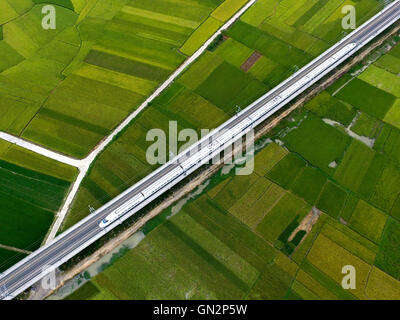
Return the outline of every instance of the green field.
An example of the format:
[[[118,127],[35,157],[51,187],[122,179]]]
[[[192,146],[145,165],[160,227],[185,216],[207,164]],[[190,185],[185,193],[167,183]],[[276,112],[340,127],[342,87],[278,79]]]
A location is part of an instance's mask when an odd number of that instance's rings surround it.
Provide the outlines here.
[[[351,126],[351,130],[359,135],[371,138],[374,138],[379,130],[381,126],[381,122],[377,119],[372,117],[365,113],[361,113],[359,117],[356,119],[355,123]]]
[[[222,176],[216,176],[217,181],[221,180],[222,185],[208,188],[205,193],[183,207],[181,211],[148,233],[138,247],[125,255],[103,273],[96,277],[69,298],[109,299],[122,298],[141,299],[173,297],[179,299],[244,298],[248,295],[254,297],[260,296],[272,298],[284,297],[297,266],[288,267],[288,261],[273,244],[292,223],[294,216],[300,221],[309,210],[308,205],[296,196],[280,188],[256,172],[249,176],[236,176],[232,178]],[[250,217],[249,210],[261,206],[268,212],[261,222],[253,224],[245,218]],[[277,145],[271,144],[256,156],[257,163],[261,163],[277,153]],[[127,273],[124,281],[121,277],[121,270],[128,267],[136,271]],[[277,200],[266,205],[265,200],[270,198],[275,193]],[[277,223],[271,230],[273,234],[265,228],[269,226],[268,220]],[[273,279],[276,290],[269,288],[268,279]],[[247,188],[255,180],[260,181],[252,188]],[[270,196],[261,197],[266,191]],[[302,204],[301,210],[297,211],[299,204]],[[158,268],[161,263],[164,268]],[[141,270],[140,277],[137,270]],[[239,219],[234,216],[241,215]]]
[[[399,98],[400,96],[400,80],[398,76],[392,73],[380,68],[375,66],[376,65],[372,65],[361,74],[359,78],[364,81],[378,88]]]
[[[356,115],[356,109],[349,105],[344,103],[336,98],[331,96],[329,93],[324,91],[316,97],[306,104],[306,108],[313,112],[317,115],[322,118],[327,118],[338,122],[346,126],[348,126]]]
[[[360,186],[375,155],[374,151],[362,143],[357,140],[353,140],[347,150],[340,164],[335,173],[334,177],[344,186],[351,190],[356,192]]]
[[[222,23],[216,19],[212,17],[210,17],[201,25],[183,45],[179,50],[186,55],[191,55],[197,51],[205,41],[211,37],[222,25]]]
[[[0,272],[2,272],[6,270],[23,258],[26,256],[25,254],[13,251],[0,248]]]
[[[358,78],[356,78],[350,82],[341,90],[339,92],[336,97],[348,103],[361,110],[378,119],[383,119],[388,111],[396,100],[395,96],[380,89]]]
[[[305,166],[305,162],[301,158],[297,157],[293,154],[288,154],[281,160],[268,172],[267,177],[284,188],[288,189],[296,178],[300,173]]]
[[[337,185],[331,182],[327,182],[324,187],[317,202],[316,206],[323,211],[335,218],[339,216],[347,198],[347,193],[341,188]]]
[[[198,29],[206,28],[206,21],[215,8],[225,3],[221,0],[202,2],[186,0],[180,2],[157,0],[151,2],[138,0],[91,1],[85,4],[81,1],[60,0],[49,2],[56,5],[57,27],[55,31],[44,31],[41,26],[41,8],[46,1],[27,1],[25,10],[21,4],[20,12],[29,11],[24,15],[11,20],[17,12],[7,5],[9,16],[4,16],[3,38],[0,42],[0,51],[5,58],[0,62],[0,78],[2,103],[0,129],[4,130],[50,148],[82,159],[106,135],[113,129],[167,78],[187,57],[178,50],[190,36],[200,45],[212,35],[206,32],[202,38],[196,34]],[[228,8],[233,12],[238,9],[238,2],[225,4],[224,13]]]
[[[398,243],[400,235],[400,223],[393,219],[389,218],[387,224],[383,233],[382,239],[379,251],[376,258],[375,265],[392,276],[398,279],[400,278],[399,259],[400,259],[398,247]]]
[[[338,187],[329,182],[324,188],[316,206],[325,211],[323,206],[329,205],[327,212],[336,219],[322,213],[310,232],[302,235],[302,241],[295,240],[298,234],[295,230],[310,211],[311,206],[288,190],[282,188],[266,178],[286,157],[282,147],[272,143],[255,155],[256,171],[248,176],[225,176],[217,173],[203,193],[183,206],[180,211],[169,218],[148,223],[151,227],[143,227],[147,237],[135,248],[131,250],[66,298],[70,300],[81,299],[244,299],[362,299],[400,298],[400,284],[397,267],[398,256],[395,249],[399,223],[391,219],[383,231],[387,215],[360,200],[351,209],[351,218],[348,226],[336,220],[337,214],[332,214],[340,196]],[[321,189],[327,177],[315,169],[305,167],[297,181],[298,186],[302,180],[304,189],[313,179],[320,182],[315,184],[315,190]],[[344,290],[340,284],[343,277],[342,267],[349,264],[355,266],[357,273],[355,290]],[[311,199],[315,199],[320,191],[313,191]],[[269,159],[274,159],[275,165],[270,164]],[[162,214],[170,214],[169,208]],[[379,236],[383,232],[382,241]]]
[[[397,61],[400,57],[396,48],[334,94],[328,90],[309,102],[288,129],[270,137],[284,144],[270,143],[255,156],[255,172],[249,176],[216,175],[216,181],[201,196],[185,205],[179,213],[169,219],[153,221],[145,228],[146,240],[70,297],[94,298],[235,299],[244,298],[279,299],[399,297],[398,223],[399,213],[400,150],[398,72]],[[149,95],[190,55],[195,51],[247,1],[240,0],[153,0],[102,0],[94,1],[72,0],[2,0],[0,6],[0,129],[70,156],[82,158]],[[358,23],[362,23],[381,8],[381,1],[260,0],[226,31],[98,157],[84,181],[65,224],[66,228],[89,214],[87,206],[99,207],[156,168],[148,163],[146,133],[155,128],[168,129],[168,120],[178,120],[178,128],[209,129],[216,127],[322,52],[341,37],[341,5],[356,5]],[[77,173],[75,169],[52,161],[7,143],[0,142],[0,246],[0,271],[23,257],[10,247],[33,250],[39,246]],[[355,293],[340,288],[341,264],[355,264],[360,272]],[[56,5],[58,29],[44,32],[41,26],[41,8],[48,3]],[[351,128],[358,135],[376,139],[372,149],[322,120],[328,118],[348,127],[357,115]],[[307,220],[315,214],[312,205],[322,212],[315,223]]]
[[[303,171],[296,178],[291,186],[291,190],[297,195],[303,198],[310,204],[314,204],[318,197],[327,179],[318,169],[310,167],[305,167]]]
[[[4,141],[0,141],[0,219],[2,227],[0,231],[0,245],[32,251],[38,248],[46,235],[56,213],[62,204],[71,184],[77,173],[76,169],[38,155]],[[24,256],[15,251],[9,250],[1,250],[0,261],[0,269],[5,269],[10,266]]]
[[[336,170],[328,165],[334,162],[338,163],[341,159],[351,139],[345,134],[325,123],[319,118],[311,114],[301,123],[301,124],[298,128],[288,133],[284,138],[290,149],[300,154],[312,164],[319,167],[324,171],[331,174]]]
[[[362,235],[366,237],[372,241],[376,243],[380,243],[381,234],[385,225],[387,219],[387,215],[377,209],[374,208],[363,201],[359,201],[357,206],[352,214],[351,218],[349,222],[349,226],[354,229]]]

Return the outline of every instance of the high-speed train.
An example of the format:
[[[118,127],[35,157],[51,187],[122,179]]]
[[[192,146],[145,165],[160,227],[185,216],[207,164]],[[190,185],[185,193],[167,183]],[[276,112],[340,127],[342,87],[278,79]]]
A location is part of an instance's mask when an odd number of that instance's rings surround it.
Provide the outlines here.
[[[227,144],[231,143],[241,136],[244,131],[253,126],[254,123],[294,94],[317,76],[323,73],[329,67],[349,53],[356,47],[357,43],[350,43],[326,60],[295,83],[261,107],[256,110],[229,130],[225,131],[221,134],[210,144],[201,148],[198,152],[181,162],[179,160],[179,165],[160,179],[156,181],[126,202],[121,206],[115,210],[100,222],[99,227],[104,228],[116,220],[123,215],[132,210],[144,201],[177,178],[182,175],[186,175],[189,170],[206,158],[207,158],[214,152]]]

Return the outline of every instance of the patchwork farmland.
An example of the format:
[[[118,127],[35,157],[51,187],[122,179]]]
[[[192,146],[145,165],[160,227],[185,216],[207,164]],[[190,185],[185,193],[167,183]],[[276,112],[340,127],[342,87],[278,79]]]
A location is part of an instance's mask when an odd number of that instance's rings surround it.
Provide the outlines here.
[[[245,3],[240,1],[213,0],[200,2],[188,0],[176,1],[158,1],[96,0],[92,1],[68,0],[40,1],[22,0],[18,1],[4,0],[0,4],[0,130],[73,157],[83,157],[136,107],[188,57],[180,49],[217,8],[216,19],[222,24]],[[77,174],[76,169],[45,158],[4,141],[0,142],[0,218],[2,227],[0,233],[0,271],[4,270],[31,251],[39,247]],[[42,8],[47,4],[55,5],[57,17],[57,29],[44,31],[42,27]]]
[[[287,0],[281,1],[259,0],[228,30],[215,41],[201,57],[184,72],[180,78],[176,81],[133,121],[131,125],[99,156],[84,181],[65,223],[64,228],[71,226],[89,213],[87,206],[99,207],[153,170],[156,166],[150,166],[146,159],[146,150],[154,142],[146,140],[146,133],[153,128],[159,128],[167,132],[169,120],[177,120],[178,129],[191,128],[197,130],[214,128],[286,78],[292,73],[329,47],[343,35],[340,30],[340,12],[343,1],[337,1],[335,8],[326,1],[301,1]],[[382,4],[378,1],[363,0],[356,3],[359,22],[364,21],[380,10]],[[311,31],[304,29],[303,19],[314,16],[322,18],[314,20],[315,27]],[[220,17],[222,5],[210,15],[214,20]],[[190,39],[182,47],[188,46]]]
[[[52,1],[56,5],[60,4],[58,29],[44,34],[41,24],[41,1],[33,1],[28,0],[14,1],[4,0],[0,4],[0,130],[19,136],[55,85],[61,80],[61,72],[79,49],[71,28],[77,16],[71,10],[71,2],[67,1]],[[32,251],[39,247],[53,222],[54,216],[63,202],[64,198],[77,174],[76,169],[49,159],[4,141],[0,141],[0,272],[5,270]]]
[[[30,152],[4,141],[0,141],[0,268],[0,272],[5,270],[27,254],[20,250],[29,252],[39,248],[53,221],[54,215],[62,203],[71,183],[75,179],[76,169]]]
[[[2,100],[6,99],[2,105],[13,106],[2,111],[1,129],[63,153],[79,158],[86,156],[93,147],[108,134],[151,93],[191,54],[217,30],[207,28],[209,19],[213,19],[218,27],[243,5],[245,1],[218,0],[202,1],[185,0],[181,1],[102,0],[82,2],[65,0],[51,2],[57,5],[57,29],[50,32],[43,32],[41,25],[41,9],[47,1],[36,1],[24,0],[25,8],[20,8],[21,16],[13,16],[12,6],[7,2],[8,14],[1,20],[3,35],[0,51],[6,58],[0,62]],[[216,8],[215,18],[210,16]]]
[[[255,172],[247,176],[219,173],[212,177],[205,190],[178,210],[169,208],[142,228],[145,238],[136,248],[126,253],[103,272],[87,282],[66,299],[400,299],[400,256],[398,249],[400,234],[400,110],[399,50],[399,45],[363,70],[355,69],[288,117],[266,136],[268,143],[255,155]],[[2,0],[0,7],[0,130],[75,159],[84,158],[196,51],[248,1],[236,0]],[[169,121],[177,121],[178,129],[212,129],[231,117],[317,56],[345,35],[341,27],[342,7],[347,4],[356,6],[358,25],[382,9],[384,2],[377,0],[258,0],[161,94],[142,111],[91,164],[62,228],[66,229],[89,214],[91,207],[99,207],[157,168],[147,160],[146,151],[153,142],[145,138],[150,129],[159,128],[169,132]],[[2,140],[0,147],[0,273],[41,245],[79,172],[76,168],[54,161]],[[57,12],[57,28],[44,33],[41,25],[42,7],[53,3]],[[343,265],[354,265],[357,271],[357,289],[344,290],[341,285]],[[181,140],[178,147],[187,146]]]
[[[400,197],[400,160],[397,153],[400,129],[399,125],[392,125],[399,98],[393,90],[396,86],[385,86],[383,80],[389,78],[393,81],[400,79],[383,56],[358,75],[347,75],[290,116],[266,137],[281,144],[271,142],[256,154],[254,173],[244,176],[219,173],[212,177],[205,190],[193,200],[189,201],[178,210],[170,208],[141,228],[146,236],[137,247],[128,252],[72,294],[66,299],[400,299],[400,258],[397,247],[400,231],[399,201]],[[357,270],[356,289],[344,290],[341,285],[343,265],[353,265]],[[349,86],[363,86],[365,96],[350,94]],[[396,54],[398,46],[389,53]]]

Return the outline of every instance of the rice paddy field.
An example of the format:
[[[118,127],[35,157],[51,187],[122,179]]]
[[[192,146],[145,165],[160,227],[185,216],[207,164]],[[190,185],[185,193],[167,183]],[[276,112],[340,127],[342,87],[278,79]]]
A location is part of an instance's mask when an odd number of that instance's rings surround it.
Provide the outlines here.
[[[4,141],[0,141],[0,267],[0,271],[4,271],[26,255],[26,253],[21,253],[18,249],[26,250],[28,252],[35,250],[40,246],[52,223],[55,215],[61,205],[68,190],[77,173],[75,169],[38,155]]]
[[[139,245],[125,254],[66,298],[75,299],[278,299],[400,299],[400,281],[397,273],[398,255],[395,246],[400,230],[399,222],[361,199],[347,195],[343,205],[351,215],[348,223],[331,212],[319,211],[324,201],[329,209],[337,198],[323,196],[327,189],[342,188],[322,171],[314,167],[278,144],[271,143],[255,155],[256,170],[251,175],[243,176],[219,173],[210,180],[202,194],[178,208],[171,207],[141,229],[146,235]],[[356,289],[344,290],[341,285],[343,275],[341,271],[344,265],[352,265],[357,269]],[[294,182],[289,185],[283,177],[279,183],[275,182],[278,168],[289,167],[288,163],[298,163],[290,174]],[[307,193],[298,192],[300,183]]]
[[[78,17],[72,10],[72,3],[68,0],[48,1],[57,7],[57,29],[44,32],[41,26],[43,1],[20,0],[16,1],[5,0],[0,2],[0,115],[0,130],[16,135],[21,135],[24,129],[37,112],[48,95],[62,79],[61,72],[78,51],[79,45],[72,27]],[[76,169],[46,158],[4,141],[0,141],[0,272],[11,266],[27,254],[40,246],[52,223],[55,215],[62,203],[67,192],[77,173]]]
[[[280,143],[271,142],[255,154],[255,171],[250,175],[243,176],[220,172],[211,179],[202,193],[179,208],[170,208],[141,229],[146,235],[142,242],[70,295],[67,299],[328,299],[400,299],[400,258],[398,247],[400,232],[400,165],[398,155],[399,128],[389,123],[390,112],[396,114],[398,105],[395,86],[385,85],[385,78],[395,83],[399,76],[393,73],[376,76],[389,71],[380,67],[383,56],[356,76],[347,75],[338,83],[324,91],[282,122],[267,138]],[[345,290],[341,284],[344,275],[341,268],[346,265],[354,266],[356,273],[356,288]],[[369,104],[357,89],[362,86],[364,95],[369,97]]]
[[[133,121],[131,125],[99,156],[85,180],[64,225],[65,228],[75,223],[88,214],[87,205],[99,207],[156,168],[146,161],[146,150],[154,142],[146,140],[146,132],[157,127],[168,132],[168,121],[175,120],[178,124],[178,130],[189,128],[197,130],[215,128],[287,77],[329,47],[344,35],[341,31],[341,6],[351,2],[345,1],[337,1],[259,0],[241,16],[239,20],[211,44],[206,52],[189,67],[176,81]],[[184,42],[179,51],[190,55],[197,47],[195,39],[205,39],[207,32],[211,32],[225,21],[234,8],[240,7],[244,3],[238,0],[223,2],[215,9],[200,27]],[[363,0],[354,3],[357,10],[359,23],[364,21],[382,8],[380,1],[370,0]],[[324,165],[332,157],[340,157],[340,152],[346,148],[351,139],[338,132],[335,139],[331,141],[332,145],[339,144],[340,148],[317,161]],[[341,102],[337,104],[345,113],[337,112],[337,116],[351,121],[355,114],[353,109],[349,110],[347,104]],[[327,135],[337,132],[328,126],[315,121],[309,126],[317,126]],[[384,93],[383,102],[392,98]],[[100,71],[96,68],[96,79],[100,78]],[[328,173],[333,172],[329,167],[323,169]],[[82,70],[90,71],[86,65]],[[308,20],[313,24],[304,24]],[[95,72],[91,66],[90,72]],[[101,62],[107,61],[104,57]]]
[[[97,0],[85,1],[75,0],[33,1],[27,0],[19,1],[15,9],[8,0],[3,2],[5,12],[0,17],[0,24],[2,28],[0,75],[1,118],[0,129],[77,158],[83,157],[130,113],[136,109],[185,59],[195,51],[228,19],[247,1],[215,0],[202,1],[188,0],[174,1],[156,0],[152,1],[136,0]],[[56,6],[57,30],[43,30],[41,26],[41,8],[48,2]]]

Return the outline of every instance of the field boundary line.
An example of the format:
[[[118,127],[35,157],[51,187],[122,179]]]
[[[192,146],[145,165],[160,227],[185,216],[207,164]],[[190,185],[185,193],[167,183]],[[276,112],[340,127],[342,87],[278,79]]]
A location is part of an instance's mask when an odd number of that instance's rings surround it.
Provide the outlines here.
[[[32,253],[32,251],[30,251],[14,247],[1,244],[0,243],[0,248],[3,249],[10,251],[17,252],[25,254],[29,254],[28,255]]]

